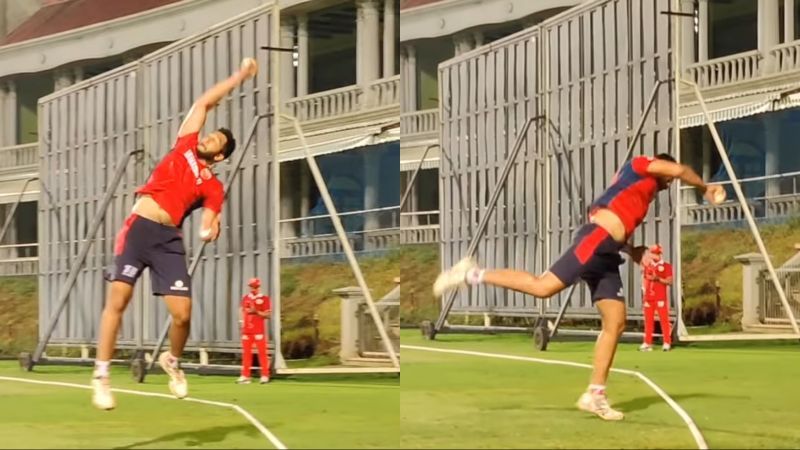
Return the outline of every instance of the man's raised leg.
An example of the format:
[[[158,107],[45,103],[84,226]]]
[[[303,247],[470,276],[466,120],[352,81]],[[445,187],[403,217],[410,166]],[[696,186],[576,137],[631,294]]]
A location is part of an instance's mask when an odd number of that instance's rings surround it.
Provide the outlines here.
[[[170,350],[163,352],[159,356],[159,363],[163,370],[170,376],[169,389],[177,398],[185,398],[188,394],[188,385],[184,373],[179,367],[179,359],[182,353],[190,332],[191,302],[190,298],[182,296],[165,295],[164,300],[168,310],[171,315],[172,321],[169,332],[170,346]]]
[[[93,403],[97,408],[106,410],[115,408],[115,401],[110,389],[109,374],[109,365],[114,352],[118,332],[124,312],[132,296],[133,286],[125,282],[119,281],[114,281],[109,284],[106,302],[102,313],[96,358],[92,384],[94,389],[93,398]]]
[[[522,271],[507,269],[492,270],[479,268],[477,264],[473,258],[464,258],[449,270],[441,273],[434,284],[434,294],[440,296],[449,290],[470,284],[474,285],[483,283],[524,293],[541,298],[548,298],[563,290],[566,286],[561,280],[550,272],[546,272],[542,275],[538,276]]]

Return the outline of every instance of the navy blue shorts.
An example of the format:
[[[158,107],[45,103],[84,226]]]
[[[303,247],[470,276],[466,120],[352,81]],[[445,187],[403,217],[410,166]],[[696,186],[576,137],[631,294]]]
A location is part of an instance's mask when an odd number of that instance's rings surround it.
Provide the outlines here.
[[[625,245],[616,241],[603,228],[591,223],[582,226],[577,232],[572,244],[562,256],[552,266],[549,271],[561,280],[567,286],[572,285],[580,279],[586,282],[590,290],[592,302],[602,299],[611,299],[624,300],[623,286],[618,267],[625,262],[619,252]]]
[[[191,296],[191,281],[187,270],[186,255],[180,229],[155,222],[132,213],[126,221],[116,238],[114,253],[115,255],[113,267],[107,277],[108,281],[121,281],[134,285],[145,267],[149,267],[152,281],[152,291],[154,295]]]

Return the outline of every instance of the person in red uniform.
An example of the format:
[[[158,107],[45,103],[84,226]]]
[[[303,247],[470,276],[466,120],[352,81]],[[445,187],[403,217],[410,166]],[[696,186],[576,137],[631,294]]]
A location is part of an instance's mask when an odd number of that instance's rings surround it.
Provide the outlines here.
[[[138,197],[131,214],[117,235],[114,250],[114,264],[107,278],[110,283],[101,321],[95,367],[92,380],[94,406],[106,410],[115,408],[115,401],[110,387],[109,366],[123,314],[132,296],[135,284],[145,267],[150,269],[153,294],[163,298],[172,320],[169,332],[170,349],[158,355],[159,366],[169,375],[169,389],[178,399],[188,395],[188,384],[178,361],[189,335],[191,311],[191,282],[187,268],[181,228],[184,220],[194,209],[203,208],[200,229],[200,238],[208,242],[216,240],[220,232],[220,215],[224,198],[223,186],[210,169],[213,165],[228,158],[235,149],[235,141],[229,129],[221,128],[202,137],[198,135],[206,121],[207,113],[225,96],[237,86],[257,73],[257,64],[252,58],[245,58],[238,72],[203,93],[192,105],[178,131],[174,147],[159,163],[145,184],[136,191]]]
[[[646,264],[650,258],[646,246],[633,247],[630,242],[633,232],[644,219],[657,192],[668,188],[676,177],[701,191],[712,204],[717,204],[715,196],[722,188],[718,185],[707,185],[690,167],[677,163],[669,154],[660,154],[655,157],[636,157],[625,163],[615,175],[610,185],[591,205],[587,222],[577,231],[573,243],[548,271],[539,276],[522,271],[504,269],[490,270],[480,268],[474,258],[465,257],[450,269],[441,273],[434,284],[434,295],[440,296],[446,291],[468,285],[486,284],[513,290],[541,298],[551,297],[581,279],[588,285],[593,303],[599,310],[602,322],[602,329],[597,341],[590,384],[577,403],[579,409],[595,414],[605,420],[622,420],[624,415],[610,406],[606,394],[606,383],[620,337],[625,327],[626,315],[623,287],[618,266],[624,262],[620,252],[628,253],[633,261]]]
[[[650,247],[649,251],[652,256],[650,263],[643,267],[643,308],[645,327],[644,341],[639,351],[651,351],[653,338],[655,316],[657,312],[661,324],[663,344],[662,351],[669,351],[671,347],[671,325],[669,315],[669,305],[667,293],[667,286],[671,285],[673,280],[672,266],[663,260],[662,255],[663,251],[660,245],[656,244]]]
[[[242,298],[240,309],[240,323],[242,327],[242,366],[241,375],[236,383],[249,384],[251,380],[252,348],[254,344],[257,348],[261,374],[260,383],[264,384],[270,382],[270,363],[267,355],[268,335],[265,331],[265,319],[269,317],[271,312],[271,304],[270,297],[260,292],[261,282],[259,278],[251,278],[247,284],[252,290]]]

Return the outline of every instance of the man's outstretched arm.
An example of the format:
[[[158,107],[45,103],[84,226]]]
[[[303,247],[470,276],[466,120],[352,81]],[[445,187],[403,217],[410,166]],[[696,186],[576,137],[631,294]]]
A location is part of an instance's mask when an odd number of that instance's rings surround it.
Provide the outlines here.
[[[193,104],[183,122],[178,132],[178,137],[193,133],[199,132],[205,124],[208,111],[214,108],[220,100],[241,83],[247,79],[254,76],[257,72],[257,64],[255,60],[251,58],[245,58],[242,62],[240,69],[224,81],[218,83],[203,93]]]
[[[713,184],[707,185],[697,173],[692,169],[685,165],[669,161],[656,159],[651,162],[646,171],[652,175],[658,176],[678,178],[684,182],[698,189],[710,203],[717,204],[716,193],[724,188],[720,185]]]

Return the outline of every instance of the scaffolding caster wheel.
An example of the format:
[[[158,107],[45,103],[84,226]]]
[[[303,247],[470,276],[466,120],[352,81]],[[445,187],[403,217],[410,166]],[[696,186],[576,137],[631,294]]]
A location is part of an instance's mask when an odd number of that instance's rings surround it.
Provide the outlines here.
[[[549,330],[544,326],[537,326],[533,332],[533,338],[534,346],[537,350],[542,351],[546,351],[549,340]]]
[[[131,370],[131,375],[133,380],[138,383],[143,383],[146,375],[146,363],[144,359],[140,357],[136,357],[136,358],[132,360],[130,368]]]
[[[434,326],[432,322],[428,320],[424,320],[420,325],[421,334],[428,340],[435,340],[436,332]]]
[[[20,368],[28,372],[32,371],[33,366],[33,362],[31,354],[27,352],[22,352],[19,356],[19,360]]]

